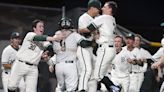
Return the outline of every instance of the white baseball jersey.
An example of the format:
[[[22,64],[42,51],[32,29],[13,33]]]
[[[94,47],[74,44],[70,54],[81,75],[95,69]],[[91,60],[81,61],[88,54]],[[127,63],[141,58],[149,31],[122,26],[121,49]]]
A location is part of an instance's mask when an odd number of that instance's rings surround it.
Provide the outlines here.
[[[134,57],[131,53],[131,52],[124,49],[122,49],[121,52],[118,53],[115,57],[112,63],[113,67],[111,73],[111,78],[112,82],[116,85],[120,85],[122,88],[123,92],[128,92],[130,83],[130,79],[131,65],[132,64],[128,63],[128,59],[134,59]]]
[[[2,64],[5,64],[11,64],[11,65],[15,62],[16,58],[17,50],[15,49],[10,45],[9,45],[3,50],[1,60]],[[8,83],[10,77],[11,69],[5,69],[3,66],[3,65],[2,66],[2,71],[3,69],[2,76],[2,81],[4,92],[8,92],[8,91],[7,87]],[[20,81],[18,88],[19,86],[20,92],[25,92],[25,84],[23,79],[21,79],[21,83]]]
[[[120,78],[122,77],[126,77],[129,76],[129,75],[131,71],[131,64],[126,61],[129,59],[134,59],[134,56],[129,52],[131,51],[128,51],[124,49],[122,50],[120,50],[122,51],[117,54],[112,62],[113,67],[111,73],[112,76]]]
[[[78,72],[77,65],[77,55],[76,55],[78,43],[82,40],[82,36],[79,34],[75,32],[71,32],[73,33],[70,33],[68,37],[62,41],[60,42],[53,42],[53,48],[55,53],[56,51],[56,65],[55,67],[57,80],[59,84],[60,88],[61,91],[64,92],[64,91],[73,92],[76,90],[78,83],[78,74],[77,70]]]
[[[136,58],[140,59],[148,59],[152,58],[152,56],[148,51],[143,48],[139,48],[139,53],[140,53],[139,57]],[[142,72],[146,72],[147,68],[147,63],[145,61],[142,67],[140,66],[141,73]]]
[[[159,49],[152,57],[153,59],[158,60],[160,59],[163,54],[164,56],[164,47],[163,47],[159,48]]]
[[[35,41],[33,41],[34,36],[37,35],[37,34],[33,32],[29,32],[26,36],[23,41],[23,43],[17,54],[17,59],[20,60],[33,64],[36,64],[36,66],[39,62],[41,58],[41,56],[43,52],[44,48],[45,48],[49,45],[50,45],[49,43],[45,42],[41,41],[43,42]]]
[[[134,57],[134,59],[138,59],[138,57],[140,57],[139,49],[137,48],[135,48],[131,51],[130,52]],[[132,72],[140,72],[139,66],[137,65],[132,65]],[[130,50],[127,50],[127,46],[126,46],[122,48],[128,51]]]
[[[25,83],[26,81],[26,92],[36,92],[38,76],[38,70],[37,66],[41,58],[42,52],[43,54],[44,47],[46,47],[50,44],[49,42],[37,41],[33,41],[35,35],[36,36],[37,34],[33,32],[28,32],[30,33],[27,33],[24,39],[21,47],[16,55],[16,61],[13,66],[11,72],[11,78],[9,79],[9,83],[8,88],[11,90],[15,90],[17,88],[18,84],[21,81],[19,80],[25,77],[26,78]]]
[[[132,65],[132,73],[130,75],[130,81],[129,92],[140,92],[140,88],[144,79],[144,72],[146,71],[147,67],[147,63],[143,63],[145,64],[142,66],[136,65]],[[151,58],[151,57],[150,53],[147,52],[149,51],[147,51],[142,48],[138,49],[140,48],[134,48],[131,52],[135,58],[135,59],[139,60],[137,59],[142,59]]]
[[[17,50],[16,50],[10,45],[9,45],[3,50],[1,60],[2,64],[10,64],[14,63],[14,62],[16,58]],[[4,67],[2,65],[2,70],[4,70]],[[6,71],[10,71],[10,68],[9,70],[5,70]]]
[[[60,44],[62,43],[58,42],[53,42],[53,47],[55,53],[56,51],[56,56],[57,54],[56,59],[57,63],[69,60],[75,60],[77,58],[76,55],[77,48],[77,44],[83,39],[82,36],[75,32],[71,33],[64,41],[64,43],[66,47],[65,46],[65,51],[62,51],[61,48],[62,48]]]
[[[113,45],[114,43],[115,31],[116,25],[115,18],[113,16],[107,15],[102,15],[97,17],[93,20],[92,24],[93,24],[95,28],[99,30],[100,36],[98,40],[96,41],[98,44],[109,43],[109,45]]]
[[[86,28],[93,20],[93,16],[92,18],[89,14],[88,16],[88,13],[85,13],[79,17],[78,26],[79,29],[84,28]]]

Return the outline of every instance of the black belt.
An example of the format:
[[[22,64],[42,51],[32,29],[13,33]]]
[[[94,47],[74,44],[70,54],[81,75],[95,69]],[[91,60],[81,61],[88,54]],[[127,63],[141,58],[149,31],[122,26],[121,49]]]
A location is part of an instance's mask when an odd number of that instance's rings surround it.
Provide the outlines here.
[[[114,47],[114,45],[108,45],[108,47]],[[100,44],[99,47],[102,47],[102,44]]]
[[[4,72],[5,74],[9,74],[11,72]]]
[[[32,66],[38,66],[36,64],[32,64],[21,60],[18,60],[18,61],[26,64]]]
[[[65,61],[65,63],[73,63],[73,61]]]
[[[132,75],[132,73],[136,74],[140,72],[130,72]]]

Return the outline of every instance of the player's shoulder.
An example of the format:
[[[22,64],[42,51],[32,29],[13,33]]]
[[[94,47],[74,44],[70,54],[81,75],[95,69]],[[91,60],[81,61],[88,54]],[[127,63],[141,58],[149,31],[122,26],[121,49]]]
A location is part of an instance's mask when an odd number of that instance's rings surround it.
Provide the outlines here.
[[[32,32],[28,32],[25,37],[24,40],[34,39],[32,38],[36,35],[38,35],[36,33]]]
[[[4,52],[11,52],[13,49],[11,45],[9,45],[5,47],[3,51]]]
[[[89,14],[86,13],[82,14],[79,18],[79,20],[92,19],[93,19]]]
[[[26,36],[35,35],[37,34],[33,32],[28,32],[26,35]]]
[[[116,20],[115,19],[113,16],[109,15],[101,15],[94,18],[97,19],[101,19],[110,20],[108,19],[112,20]]]
[[[75,31],[70,34],[76,36],[80,35],[78,32]]]

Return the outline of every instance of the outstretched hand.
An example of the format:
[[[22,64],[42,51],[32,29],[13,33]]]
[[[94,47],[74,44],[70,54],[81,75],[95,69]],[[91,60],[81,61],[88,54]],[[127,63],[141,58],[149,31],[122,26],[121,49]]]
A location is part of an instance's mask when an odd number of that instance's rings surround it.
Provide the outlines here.
[[[65,37],[61,31],[57,31],[53,37],[56,41],[60,41],[64,39]]]

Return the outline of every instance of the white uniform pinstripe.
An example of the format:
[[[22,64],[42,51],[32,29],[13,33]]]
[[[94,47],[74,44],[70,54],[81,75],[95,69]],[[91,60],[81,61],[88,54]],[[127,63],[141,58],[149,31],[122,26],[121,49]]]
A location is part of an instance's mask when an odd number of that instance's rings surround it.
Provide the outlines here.
[[[80,63],[78,64],[80,64],[80,68],[81,72],[80,73],[79,83],[78,90],[83,90],[81,89],[86,90],[88,89],[88,82],[90,79],[92,75],[93,66],[95,62],[94,59],[95,56],[93,54],[93,49],[92,47],[84,48],[80,47],[82,46],[78,46],[77,55]],[[86,28],[93,20],[93,18],[91,16],[86,13],[85,13],[81,16],[80,17],[78,23],[78,25],[79,29],[84,28]],[[87,38],[83,36],[86,40],[92,41],[93,39],[93,37],[91,36]]]
[[[96,17],[92,23],[93,26],[94,24],[94,26],[99,32],[100,36],[98,40],[96,41],[99,45],[99,47],[97,51],[97,55],[95,67],[94,74],[94,78],[99,81],[106,75],[108,66],[109,66],[110,62],[112,62],[113,58],[115,57],[116,53],[114,45],[115,29],[116,25],[115,18],[113,16],[107,15],[103,15]]]

